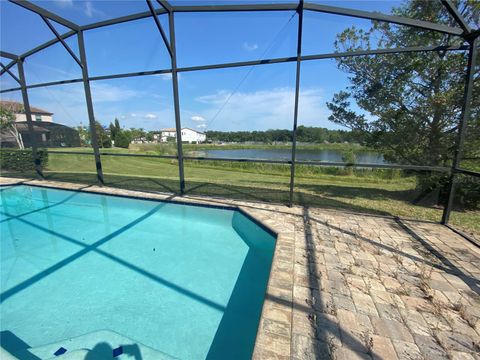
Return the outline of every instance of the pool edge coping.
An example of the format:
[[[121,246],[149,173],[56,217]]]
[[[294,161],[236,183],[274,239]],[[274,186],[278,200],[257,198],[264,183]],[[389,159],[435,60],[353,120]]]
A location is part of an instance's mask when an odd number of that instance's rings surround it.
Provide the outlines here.
[[[293,295],[294,247],[295,239],[293,230],[289,236],[288,231],[280,231],[259,217],[245,206],[250,202],[224,198],[216,198],[205,196],[196,196],[192,197],[160,192],[146,192],[139,190],[132,190],[102,186],[45,180],[1,178],[0,179],[16,180],[8,184],[0,183],[0,187],[22,185],[95,194],[102,194],[112,196],[142,200],[166,202],[184,205],[198,206],[228,210],[238,211],[275,237],[275,245],[273,257],[257,329],[255,342],[252,354],[252,359],[263,359],[273,357],[278,358],[279,346],[286,359],[290,358],[292,342],[293,310]],[[271,326],[283,326],[288,335],[281,336],[271,331]],[[226,201],[229,205],[220,205],[211,203],[218,200]]]

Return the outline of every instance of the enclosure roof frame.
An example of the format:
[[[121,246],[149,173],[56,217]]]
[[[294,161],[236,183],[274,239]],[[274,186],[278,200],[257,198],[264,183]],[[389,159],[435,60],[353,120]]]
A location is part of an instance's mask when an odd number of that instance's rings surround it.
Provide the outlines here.
[[[359,18],[396,24],[449,34],[456,36],[465,37],[471,34],[473,30],[467,31],[459,27],[451,27],[441,24],[374,12],[338,7],[324,5],[305,2],[303,6],[304,10],[308,10],[318,12]],[[200,5],[186,6],[180,5],[174,6],[163,0],[156,0],[163,8],[153,10],[156,15],[168,14],[170,9],[171,13],[180,12],[232,12],[279,11],[296,11],[299,5],[298,3],[259,4],[221,5]],[[146,11],[84,25],[79,25],[55,14],[26,0],[9,0],[10,2],[40,15],[54,21],[71,29],[71,31],[65,33],[59,37],[64,40],[80,31],[91,30],[106,26],[152,17],[153,15],[151,11]],[[39,51],[60,41],[58,37],[40,45],[18,56],[21,60]],[[454,19],[461,24],[466,23],[458,12],[454,8],[452,4],[447,1],[442,1],[449,12],[458,14]]]

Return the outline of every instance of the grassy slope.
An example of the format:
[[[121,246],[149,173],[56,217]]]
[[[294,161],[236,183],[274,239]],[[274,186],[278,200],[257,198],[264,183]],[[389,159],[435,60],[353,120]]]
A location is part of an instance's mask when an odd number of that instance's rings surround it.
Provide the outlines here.
[[[410,200],[414,199],[415,177],[407,177],[381,178],[374,175],[332,175],[320,173],[311,173],[305,169],[300,168],[296,176],[295,203],[332,208],[336,208],[382,215],[391,215],[403,217],[440,221],[442,209],[433,207],[411,205]],[[202,194],[224,196],[250,200],[282,202],[288,202],[289,176],[289,166],[248,166],[233,168],[224,164],[203,163],[187,161],[185,165],[186,190],[193,194]],[[178,169],[176,160],[148,158],[116,157],[103,156],[102,161],[107,185],[138,189],[168,191],[178,191]],[[93,156],[83,155],[70,155],[50,154],[49,164],[47,170],[53,179],[90,182],[94,179],[95,169]],[[479,211],[472,212],[453,212],[451,219],[452,223],[470,232],[480,233]],[[128,150],[110,149],[116,152],[128,152]]]

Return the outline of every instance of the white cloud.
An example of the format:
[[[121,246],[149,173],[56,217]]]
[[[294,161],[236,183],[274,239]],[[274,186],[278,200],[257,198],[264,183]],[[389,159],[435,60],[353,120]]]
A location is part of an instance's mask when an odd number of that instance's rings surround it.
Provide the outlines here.
[[[141,92],[135,90],[129,89],[122,87],[114,86],[107,84],[95,83],[91,83],[92,91],[92,96],[95,102],[112,102],[123,101],[138,97],[141,95]]]
[[[191,119],[192,121],[199,122],[204,122],[207,120],[201,116],[195,115],[196,116],[192,116]]]
[[[216,120],[208,124],[209,129],[235,130],[270,129],[291,129],[293,125],[294,99],[295,92],[293,88],[286,87],[250,92],[236,93],[230,99]],[[325,105],[324,91],[320,87],[301,90],[299,101],[299,125],[312,126],[331,126],[332,124],[327,120],[329,112]],[[202,112],[206,118],[212,119],[230,95],[230,91],[223,90],[216,93],[198,97],[194,100],[209,107]]]
[[[200,124],[196,126],[196,127],[200,129],[204,129],[208,126],[205,124]]]
[[[143,116],[145,117],[143,118],[148,119],[156,119],[157,117],[157,115],[150,113],[147,114]]]
[[[244,42],[243,45],[243,49],[247,50],[248,51],[253,51],[259,48],[258,44],[257,43],[253,43],[251,44],[247,42]]]
[[[136,117],[137,115],[138,114],[132,113],[131,112],[130,117]]]
[[[161,79],[165,81],[169,81],[172,80],[172,73],[164,73],[162,74],[157,74],[156,76],[160,77]],[[181,78],[181,74],[179,73],[177,73],[177,79],[180,80]]]
[[[108,102],[122,102],[144,96],[144,92],[131,89],[121,86],[116,86],[104,83],[92,82],[91,85],[92,97],[94,104]],[[49,90],[37,91],[47,98],[52,97],[65,104],[76,103],[85,101],[85,94],[83,86],[79,84],[69,85],[47,88]]]
[[[83,12],[83,14],[89,18],[92,18],[97,15],[98,16],[105,17],[105,12],[101,11],[94,7],[93,2],[89,0],[84,1],[74,4],[73,0],[52,0],[56,5],[61,8],[74,8],[76,11]]]
[[[88,1],[88,0],[84,2],[84,7],[83,11],[86,16],[90,18],[94,17],[96,15],[103,17],[105,17],[106,14],[102,11],[99,10],[95,8],[92,1]]]
[[[58,7],[62,8],[73,7],[73,0],[54,0],[54,2]]]
[[[162,80],[167,81],[172,79],[172,74],[170,73],[164,73],[162,74],[161,74],[156,75],[162,79]]]

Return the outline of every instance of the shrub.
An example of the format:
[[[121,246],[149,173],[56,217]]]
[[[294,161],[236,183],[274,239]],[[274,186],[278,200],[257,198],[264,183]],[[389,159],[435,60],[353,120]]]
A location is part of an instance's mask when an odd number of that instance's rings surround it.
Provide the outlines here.
[[[31,149],[22,150],[12,149],[0,149],[0,168],[3,170],[26,171],[35,169],[32,153]],[[37,151],[42,167],[47,166],[48,162],[48,153],[46,149],[40,149]]]
[[[127,148],[128,150],[131,139],[129,134],[124,131],[121,131],[117,133],[115,139],[115,145],[116,147]]]
[[[480,205],[480,181],[476,178],[467,175],[457,174],[455,182],[454,208],[457,210],[469,210],[478,209]],[[437,205],[445,206],[448,200],[449,184],[449,174],[433,173],[426,173],[421,175],[417,175],[417,189],[420,194],[415,202],[417,202],[428,196],[428,194],[435,194]]]
[[[456,178],[455,195],[455,202],[456,208],[460,207],[466,209],[480,209],[480,182],[479,178],[471,176],[459,174]]]

